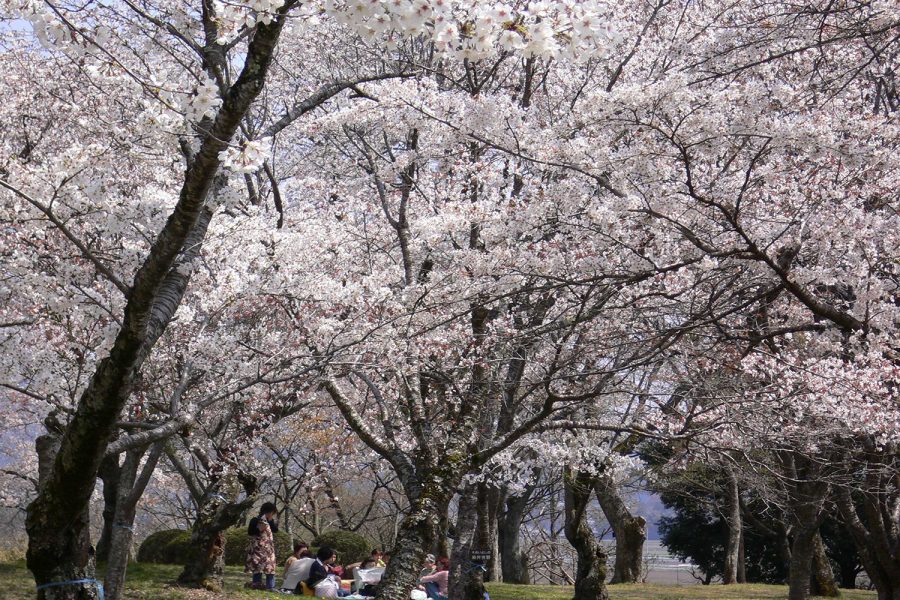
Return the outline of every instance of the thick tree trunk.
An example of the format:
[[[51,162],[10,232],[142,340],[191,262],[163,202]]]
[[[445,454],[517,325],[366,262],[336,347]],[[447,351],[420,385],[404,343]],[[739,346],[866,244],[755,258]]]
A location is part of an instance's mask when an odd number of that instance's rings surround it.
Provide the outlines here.
[[[452,490],[460,477],[449,477],[445,479],[434,476],[423,487],[422,492],[413,499],[409,514],[401,522],[390,560],[376,594],[376,600],[409,600],[411,590],[415,587],[419,573],[424,564],[426,549],[432,548],[436,542],[441,521],[441,515],[445,514],[452,494],[448,489]]]
[[[477,490],[478,486],[472,485],[467,487],[460,493],[455,531],[456,535],[451,556],[451,564],[449,597],[461,600],[482,600],[481,589],[484,579],[484,571],[481,566],[471,561],[471,550],[486,550],[487,534],[484,519],[480,518],[479,512],[483,512]]]
[[[779,455],[786,475],[789,494],[790,510],[794,524],[789,577],[789,600],[807,600],[810,596],[813,565],[813,557],[815,553],[815,539],[824,514],[823,509],[830,487],[822,477],[822,472],[828,462],[824,460],[813,460],[799,453],[785,452]]]
[[[29,536],[28,561],[29,568],[34,574],[38,586],[37,595],[38,600],[96,600],[99,596],[99,583],[95,578],[95,567],[94,550],[90,543],[89,528],[90,521],[88,506],[74,513],[72,522],[62,533],[50,531],[40,522],[34,522],[40,515],[30,516],[36,534]],[[60,439],[52,427],[48,427],[51,433],[38,437],[35,443],[39,467],[39,481],[43,485],[50,475],[60,447]],[[64,497],[47,498],[55,503],[65,503]],[[58,559],[53,561],[54,554]]]
[[[491,554],[491,558],[486,566],[487,570],[484,575],[484,581],[502,581],[502,563],[499,548],[499,517],[500,507],[504,500],[501,490],[494,486],[488,485],[485,490],[486,508],[484,516],[486,522],[484,526],[487,548]]]
[[[243,521],[247,510],[251,508],[256,499],[255,485],[245,482],[244,486],[247,494],[243,501],[233,503],[227,499],[238,496],[235,482],[228,481],[221,493],[209,492],[199,510],[197,518],[192,528],[191,539],[192,553],[178,578],[178,583],[185,586],[199,588],[221,593],[224,585],[224,554],[226,542],[223,531]]]
[[[836,597],[841,596],[835,580],[833,570],[826,553],[825,546],[820,533],[817,530],[813,538],[813,551],[812,570],[811,591],[814,595],[828,597]]]
[[[500,549],[503,581],[507,583],[525,584],[528,580],[526,558],[521,551],[520,546],[519,530],[525,515],[527,505],[534,488],[530,486],[521,496],[510,497],[506,499],[505,508],[498,522],[498,534]]]
[[[436,557],[450,557],[452,550],[449,539],[449,524],[448,507],[444,507],[439,519],[439,527],[436,541],[434,547]]]
[[[740,504],[740,492],[737,479],[732,470],[728,469],[725,490],[725,512],[724,519],[727,526],[727,538],[725,546],[724,566],[722,578],[725,585],[738,583],[738,571],[740,559],[740,546],[742,534],[742,526]]]
[[[643,563],[643,545],[646,539],[646,520],[642,517],[632,515],[611,478],[602,475],[596,479],[595,489],[597,498],[603,511],[615,534],[616,542],[616,555],[614,565],[614,571],[611,584],[640,582]]]
[[[96,545],[96,555],[98,563],[108,561],[114,519],[120,467],[118,455],[105,457],[101,465],[98,475],[103,484],[103,493],[104,507],[102,515],[103,519],[103,526],[100,537]]]
[[[587,522],[586,511],[595,483],[590,476],[566,468],[564,474],[565,536],[577,552],[577,561],[574,600],[609,600],[605,584],[606,574],[606,557],[601,548],[597,543]]]
[[[812,575],[812,563],[814,551],[814,539],[817,529],[807,527],[799,528],[795,529],[791,552],[791,559],[789,575],[789,600],[808,600],[810,596]]]
[[[54,463],[34,501],[28,506],[26,524],[29,540],[26,564],[36,580],[39,599],[92,598],[97,585],[70,582],[93,578],[93,553],[89,551],[87,512],[99,469],[121,412],[129,398],[138,372],[173,316],[183,296],[190,276],[177,268],[179,261],[194,258],[205,235],[205,229],[198,227],[202,214],[211,212],[206,207],[207,196],[219,166],[219,155],[227,146],[249,108],[262,89],[284,21],[290,2],[273,21],[259,24],[248,46],[243,69],[233,85],[224,96],[222,106],[187,168],[178,201],[136,274],[132,286],[126,290],[127,300],[121,327],[107,357],[98,363],[60,440]]]

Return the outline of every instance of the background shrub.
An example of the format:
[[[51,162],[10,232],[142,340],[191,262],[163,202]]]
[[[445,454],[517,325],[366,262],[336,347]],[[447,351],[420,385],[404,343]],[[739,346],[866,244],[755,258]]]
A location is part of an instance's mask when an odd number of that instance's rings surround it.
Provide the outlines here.
[[[159,531],[148,536],[140,545],[137,556],[138,562],[164,564],[184,564],[187,560],[190,548],[190,531],[173,529]]]
[[[160,531],[148,536],[141,545],[136,559],[140,562],[164,564],[185,564],[191,549],[190,539],[191,531],[174,529]],[[226,530],[225,563],[230,566],[244,566],[249,539],[246,527],[239,527]],[[279,567],[284,563],[293,550],[293,542],[291,536],[283,532],[277,532],[275,536],[276,562]]]
[[[360,562],[370,555],[373,545],[367,538],[355,532],[336,530],[331,530],[322,534],[313,541],[312,545],[316,547],[329,546],[336,550],[338,554],[338,563],[345,565]]]
[[[247,533],[247,526],[233,528],[226,531],[225,559],[226,565],[243,567],[246,561],[246,554],[249,543],[249,537]],[[292,535],[279,531],[274,536],[276,555],[276,563],[281,573],[281,567],[293,551],[293,542]]]

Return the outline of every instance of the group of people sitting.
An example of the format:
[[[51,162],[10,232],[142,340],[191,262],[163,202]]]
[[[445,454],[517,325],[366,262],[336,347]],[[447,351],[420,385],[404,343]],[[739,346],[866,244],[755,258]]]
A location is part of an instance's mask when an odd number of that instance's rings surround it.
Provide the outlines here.
[[[364,561],[343,567],[336,564],[337,554],[334,549],[326,546],[319,548],[314,557],[307,544],[300,542],[294,544],[292,555],[286,561],[282,585],[276,589],[275,580],[276,564],[274,534],[278,529],[276,519],[277,512],[274,503],[267,502],[262,505],[259,516],[251,520],[248,526],[249,544],[245,571],[252,573],[252,581],[246,585],[252,589],[266,590],[299,595],[314,595],[318,597],[344,597],[350,595],[349,591],[341,588],[341,578],[357,569],[361,573],[373,573],[374,577],[358,578],[359,586],[355,593],[362,596],[375,596],[375,586],[380,579],[389,557],[376,548]],[[418,594],[424,593],[430,600],[448,600],[449,559],[445,557],[436,558],[429,553],[418,577]]]

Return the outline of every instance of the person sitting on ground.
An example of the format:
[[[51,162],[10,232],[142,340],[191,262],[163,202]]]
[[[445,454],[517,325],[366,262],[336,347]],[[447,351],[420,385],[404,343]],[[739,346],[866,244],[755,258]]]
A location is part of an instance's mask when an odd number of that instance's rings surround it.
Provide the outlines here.
[[[301,582],[308,579],[310,569],[315,560],[309,551],[307,544],[302,542],[298,542],[294,544],[294,553],[286,560],[282,591],[292,592],[295,594],[302,594],[302,587]]]
[[[424,585],[427,596],[433,600],[448,600],[449,567],[450,560],[446,557],[441,557],[436,560],[437,571],[431,575],[424,576],[419,579],[419,583]]]
[[[425,563],[422,569],[419,574],[419,578],[420,578],[434,574],[435,570],[435,558],[433,554],[427,554],[425,558]]]
[[[364,581],[361,587],[358,591],[358,593],[364,596],[375,596],[376,588],[376,584],[374,583]],[[377,568],[376,561],[370,556],[363,561],[358,568],[358,570],[367,570]]]
[[[375,566],[380,567],[385,567],[386,565],[383,559],[383,555],[381,551],[377,548],[372,550],[372,551],[369,557],[375,561]]]
[[[316,555],[316,560],[312,564],[306,582],[309,588],[315,589],[317,585],[330,576],[337,577],[330,573],[330,568],[336,560],[337,556],[335,551],[331,547],[323,546],[318,551]],[[344,597],[351,594],[345,590],[337,589],[337,597]]]

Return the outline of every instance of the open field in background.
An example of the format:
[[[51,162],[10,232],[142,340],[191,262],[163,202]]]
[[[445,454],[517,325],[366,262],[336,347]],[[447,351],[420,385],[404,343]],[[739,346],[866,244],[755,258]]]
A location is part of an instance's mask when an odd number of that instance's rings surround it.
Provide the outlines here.
[[[245,590],[241,587],[248,578],[236,567],[228,568],[226,574],[227,592],[220,594],[176,588],[172,584],[180,569],[177,565],[158,565],[134,564],[129,566],[127,600],[210,600],[224,598],[246,599],[281,598],[289,597],[262,592]],[[610,586],[610,600],[784,600],[787,596],[787,588],[783,586],[755,585],[721,586],[638,584]],[[487,584],[492,600],[567,600],[571,598],[573,588],[562,586],[519,586],[504,584]],[[0,563],[0,600],[26,600],[34,597],[34,583],[23,562],[10,563]],[[875,600],[875,592],[855,590],[844,590],[842,596],[843,600]]]

